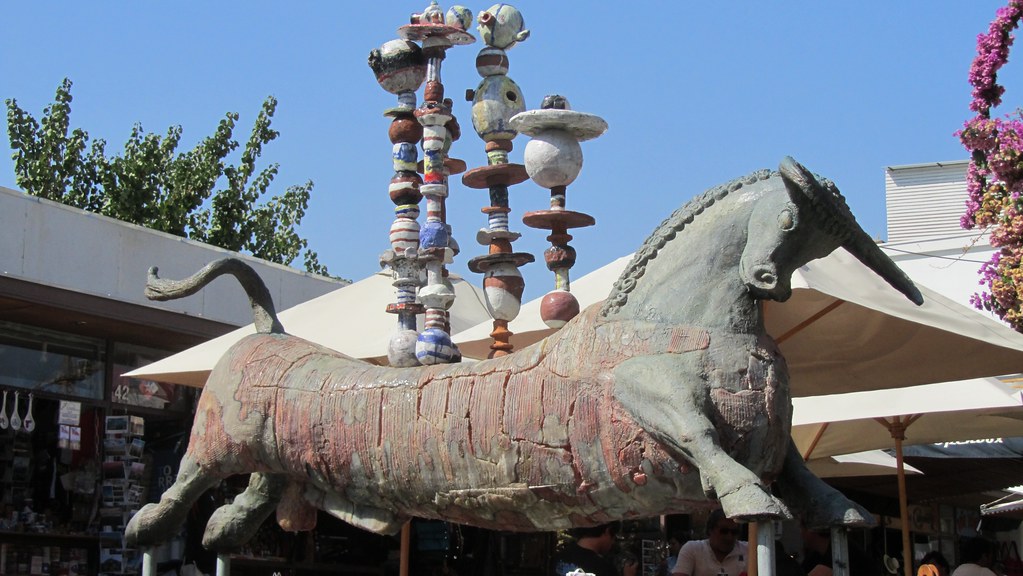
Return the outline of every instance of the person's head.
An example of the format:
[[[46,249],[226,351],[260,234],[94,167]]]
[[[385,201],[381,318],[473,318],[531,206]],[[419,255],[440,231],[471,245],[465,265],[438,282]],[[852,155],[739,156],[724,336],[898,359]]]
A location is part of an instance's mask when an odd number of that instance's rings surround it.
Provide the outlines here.
[[[613,522],[611,523],[588,527],[579,527],[570,529],[569,534],[576,540],[579,545],[590,549],[602,555],[606,554],[611,551],[614,545],[616,536],[620,530],[621,522]]]
[[[667,542],[667,546],[669,554],[676,556],[679,552],[684,542],[684,538],[681,534],[677,533],[673,533],[668,537]]]
[[[963,563],[971,563],[980,565],[985,567],[990,565],[992,560],[990,543],[986,540],[982,538],[973,538],[962,541],[960,551]]]
[[[950,566],[947,560],[940,551],[932,550],[924,555],[921,561],[921,567],[928,565],[934,565],[937,569],[938,576],[948,576],[950,573]]]
[[[827,554],[831,543],[830,531],[826,529],[812,529],[805,526],[805,523],[802,528],[802,539],[804,548],[808,550],[813,551],[819,554]]]
[[[735,546],[739,533],[739,527],[737,523],[726,517],[724,513],[720,508],[712,512],[708,518],[706,527],[707,529],[707,536],[710,547],[716,552],[723,554],[730,553]]]

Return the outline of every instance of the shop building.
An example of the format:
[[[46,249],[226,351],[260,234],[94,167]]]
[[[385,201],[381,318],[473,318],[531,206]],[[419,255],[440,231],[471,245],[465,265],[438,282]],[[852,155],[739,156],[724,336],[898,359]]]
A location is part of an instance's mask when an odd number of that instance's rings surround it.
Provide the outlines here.
[[[125,372],[250,323],[252,310],[236,282],[216,282],[196,297],[155,304],[143,298],[147,269],[156,264],[162,277],[181,279],[217,258],[240,255],[0,187],[0,473],[0,574],[63,574],[134,573],[135,552],[123,546],[123,526],[132,509],[171,482],[190,426],[196,389],[119,376]],[[286,308],[344,286],[344,282],[313,275],[242,255],[265,280],[278,307]],[[162,554],[181,557],[184,539],[175,539]]]

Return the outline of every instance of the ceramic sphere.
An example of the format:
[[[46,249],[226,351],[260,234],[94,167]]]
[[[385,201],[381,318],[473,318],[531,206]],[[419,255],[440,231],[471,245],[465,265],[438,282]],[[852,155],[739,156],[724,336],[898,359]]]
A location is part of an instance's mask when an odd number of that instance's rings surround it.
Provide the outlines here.
[[[426,365],[449,363],[458,356],[458,352],[448,334],[442,330],[435,328],[427,328],[418,335],[416,346],[416,357],[421,364]]]
[[[418,366],[419,362],[416,355],[416,348],[418,337],[418,333],[413,330],[399,330],[392,335],[388,345],[388,350],[387,354],[389,365],[395,367],[409,367]]]
[[[518,315],[521,307],[521,299],[524,288],[524,281],[518,268],[513,263],[498,263],[489,268],[484,277],[484,294],[488,309],[494,319],[510,321],[515,319]]]
[[[565,130],[546,130],[535,135],[526,145],[524,151],[524,162],[526,170],[531,179],[542,187],[549,189],[558,186],[566,186],[572,183],[580,173],[583,163],[582,149],[578,141]]]
[[[464,6],[456,5],[449,8],[445,16],[445,24],[466,31],[471,24],[473,19],[473,15],[472,11]]]
[[[472,106],[472,120],[473,126],[479,137],[485,141],[500,140],[512,140],[518,133],[508,125],[511,117],[525,110],[524,98],[520,88],[515,82],[506,76],[500,75],[484,77],[476,90]]]
[[[580,309],[579,303],[575,296],[569,292],[564,290],[555,290],[546,294],[542,299],[540,309],[541,318],[548,327],[558,329],[562,327],[579,313]]]
[[[516,43],[525,40],[529,35],[529,31],[525,29],[522,14],[515,8],[508,4],[500,3],[492,6],[484,12],[490,16],[480,15],[478,30],[483,41],[486,45],[507,50]]]
[[[422,84],[426,76],[426,61],[420,47],[411,41],[396,39],[387,42],[377,49],[371,51],[368,62],[375,75],[378,82],[384,89],[393,94],[397,94],[405,92],[415,92]]]

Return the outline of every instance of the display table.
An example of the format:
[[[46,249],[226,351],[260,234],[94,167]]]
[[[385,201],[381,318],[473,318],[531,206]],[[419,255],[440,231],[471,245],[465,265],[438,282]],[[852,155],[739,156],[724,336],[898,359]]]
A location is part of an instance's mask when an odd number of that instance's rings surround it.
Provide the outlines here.
[[[100,537],[90,535],[0,531],[0,573],[8,576],[36,574],[55,574],[60,573],[85,576],[93,576],[99,573],[99,561]]]

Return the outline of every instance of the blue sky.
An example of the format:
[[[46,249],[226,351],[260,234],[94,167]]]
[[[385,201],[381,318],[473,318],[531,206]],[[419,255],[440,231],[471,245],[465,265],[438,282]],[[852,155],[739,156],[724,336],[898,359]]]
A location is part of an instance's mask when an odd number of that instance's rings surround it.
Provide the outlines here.
[[[838,183],[863,227],[874,236],[885,238],[884,166],[961,159],[967,157],[953,133],[969,115],[968,71],[976,41],[1003,2],[983,0],[880,2],[599,2],[526,0],[516,3],[533,35],[509,51],[510,75],[522,88],[529,108],[537,108],[544,94],[563,93],[577,110],[602,116],[611,127],[603,137],[582,144],[585,162],[581,175],[568,190],[568,208],[593,214],[598,226],[575,231],[575,278],[635,249],[672,210],[708,187],[760,168],[773,167],[787,154]],[[316,184],[301,231],[333,274],[359,280],[377,270],[394,210],[386,192],[391,173],[388,121],[381,113],[396,100],[377,85],[366,63],[367,53],[387,40],[428,2],[153,1],[143,2],[12,2],[4,6],[5,31],[0,37],[0,98],[11,98],[38,117],[65,75],[74,81],[72,125],[106,140],[108,153],[119,150],[135,122],[161,135],[173,124],[183,125],[182,152],[210,133],[228,110],[242,114],[235,136],[243,143],[265,96],[279,99],[274,125],[282,135],[265,149],[263,159],[282,165],[273,191],[311,179]],[[482,42],[450,49],[441,74],[464,131],[451,153],[474,167],[485,163],[483,143],[472,130],[464,91],[480,83],[473,62]],[[547,207],[548,192],[529,182],[511,188],[512,228],[525,234],[514,248],[535,253],[539,261],[523,268],[527,299],[543,295],[554,283],[542,262],[546,234],[520,224],[522,213]],[[467,189],[456,178],[448,203],[449,220],[462,249],[451,270],[471,278],[465,262],[486,250],[473,239],[484,222],[485,192]],[[1008,88],[1004,110],[1023,102],[1022,69],[1011,61],[1000,76]],[[0,185],[16,188],[6,132],[0,140]],[[511,159],[520,162],[526,138],[518,136]],[[465,4],[476,14],[491,4]]]

